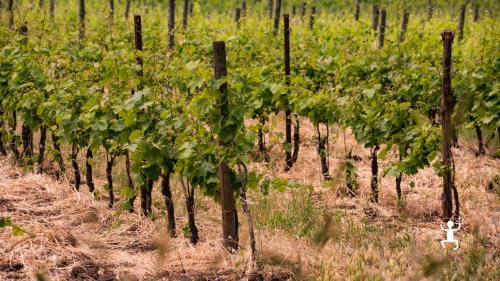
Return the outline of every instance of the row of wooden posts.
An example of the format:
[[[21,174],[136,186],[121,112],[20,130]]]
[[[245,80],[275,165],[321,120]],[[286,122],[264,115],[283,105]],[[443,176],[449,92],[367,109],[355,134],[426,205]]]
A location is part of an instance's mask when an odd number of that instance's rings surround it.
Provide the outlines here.
[[[373,5],[372,16],[372,27],[376,32],[378,28],[378,46],[383,47],[387,14],[385,9],[381,9],[378,5]],[[268,0],[269,17],[274,18],[273,33],[278,33],[281,14],[282,0]],[[169,0],[168,25],[168,47],[172,49],[175,43],[174,39],[175,31],[175,0]],[[79,38],[82,39],[85,37],[85,19],[86,13],[85,0],[78,0]],[[183,0],[183,10],[182,25],[183,29],[187,28],[189,15],[192,15],[193,10],[192,0]],[[466,5],[462,5],[460,11],[458,33],[458,39],[462,41],[464,30],[466,9]],[[247,8],[246,1],[242,1],[241,7],[235,8],[235,21],[239,27],[241,17],[245,17]],[[398,41],[402,42],[407,29],[409,18],[409,12],[404,10],[403,15],[401,31]],[[9,14],[9,27],[12,28],[14,24],[14,0],[8,0],[7,5],[7,10]],[[314,21],[317,10],[314,5],[311,9],[309,21],[309,26],[312,30],[314,26]],[[355,11],[354,18],[359,21],[360,11],[360,0],[356,0],[355,5]],[[50,0],[49,10],[50,18],[54,19],[55,0]],[[108,0],[110,11],[110,19],[113,18],[115,9],[114,0]],[[428,19],[431,19],[433,14],[433,7],[432,0],[428,0]],[[125,5],[125,17],[128,18],[131,5],[131,0],[126,0]],[[474,21],[479,21],[479,5],[474,5]],[[301,17],[304,18],[306,14],[307,5],[304,1],[302,5]],[[39,0],[39,9],[42,10],[44,5],[44,0]],[[296,15],[296,5],[292,6],[292,15]]]

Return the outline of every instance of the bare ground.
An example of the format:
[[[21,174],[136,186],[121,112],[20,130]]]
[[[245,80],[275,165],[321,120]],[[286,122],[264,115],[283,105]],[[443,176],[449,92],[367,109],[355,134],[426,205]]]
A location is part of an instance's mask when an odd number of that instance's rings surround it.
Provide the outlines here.
[[[500,213],[499,196],[486,190],[493,177],[500,175],[500,161],[489,156],[475,157],[474,143],[465,142],[454,153],[464,226],[458,236],[461,241],[461,251],[446,253],[438,246],[443,234],[439,228],[441,181],[429,167],[415,175],[404,179],[402,187],[406,198],[404,207],[398,207],[394,187],[394,178],[382,177],[380,185],[380,205],[373,205],[368,201],[370,173],[369,151],[357,145],[349,133],[333,130],[329,159],[334,182],[322,182],[314,141],[314,130],[310,124],[303,121],[301,153],[296,165],[289,174],[284,172],[279,145],[275,145],[271,153],[271,164],[255,163],[250,168],[273,176],[286,178],[312,186],[311,196],[314,206],[331,219],[316,220],[314,228],[322,235],[299,236],[290,231],[258,224],[256,231],[260,270],[260,275],[254,280],[352,280],[433,280],[433,275],[427,275],[426,264],[430,261],[448,258],[459,265],[467,263],[469,251],[476,245],[476,237],[480,237],[485,250],[485,266],[481,269],[499,277]],[[57,181],[48,175],[31,173],[12,166],[8,159],[0,159],[0,216],[12,218],[13,222],[26,230],[28,234],[14,237],[9,229],[0,229],[0,280],[245,280],[244,272],[248,260],[246,226],[242,215],[241,243],[243,249],[235,254],[229,254],[220,246],[220,210],[213,200],[197,195],[197,219],[201,240],[197,246],[191,246],[181,229],[187,222],[180,189],[174,181],[178,238],[169,238],[165,230],[165,217],[161,197],[156,189],[154,205],[155,220],[121,210],[118,203],[114,210],[107,209],[105,199],[97,200],[82,185],[82,191],[75,192],[67,180]],[[360,196],[353,198],[342,196],[343,176],[341,168],[346,153],[351,147],[360,160],[356,163],[360,180]],[[269,195],[275,212],[287,210],[293,192],[279,193],[273,192]],[[256,216],[262,215],[258,209],[262,195],[251,191],[249,199]],[[283,125],[277,118],[269,125],[274,132]],[[381,161],[381,172],[395,156],[390,154],[386,160]],[[273,135],[269,141],[278,143],[280,138]]]

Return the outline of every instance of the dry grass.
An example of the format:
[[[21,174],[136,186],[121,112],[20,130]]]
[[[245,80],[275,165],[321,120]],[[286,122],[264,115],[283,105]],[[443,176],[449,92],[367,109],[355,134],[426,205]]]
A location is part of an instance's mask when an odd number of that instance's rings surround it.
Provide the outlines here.
[[[441,181],[431,168],[424,169],[415,176],[404,178],[402,187],[406,198],[404,206],[398,208],[393,178],[382,178],[380,184],[380,205],[373,205],[368,201],[370,173],[369,151],[356,143],[350,133],[333,128],[330,145],[330,166],[334,182],[323,182],[314,141],[314,130],[308,122],[303,121],[301,131],[302,144],[297,164],[289,173],[285,173],[279,143],[282,136],[275,132],[284,127],[282,118],[273,118],[270,124],[271,132],[268,137],[273,144],[270,163],[256,162],[251,165],[252,169],[276,177],[286,178],[299,183],[298,187],[281,193],[273,191],[265,197],[258,192],[250,192],[249,199],[256,221],[256,234],[262,277],[266,280],[416,280],[451,279],[455,272],[458,279],[499,279],[500,205],[498,196],[485,190],[492,177],[500,175],[500,160],[489,157],[475,157],[474,144],[463,142],[461,148],[453,151],[457,168],[457,183],[462,204],[461,208],[464,225],[458,234],[462,246],[458,252],[444,252],[438,243],[445,235],[439,228]],[[191,246],[180,229],[186,225],[186,212],[178,184],[173,182],[178,238],[168,238],[163,205],[158,189],[154,192],[155,220],[121,210],[118,203],[115,210],[108,210],[104,201],[95,200],[83,185],[81,192],[73,192],[67,180],[58,182],[47,175],[28,173],[10,165],[8,159],[0,159],[0,216],[7,216],[36,237],[26,235],[13,237],[8,229],[0,229],[0,280],[176,280],[240,280],[249,258],[245,247],[248,243],[245,221],[241,213],[241,238],[242,250],[231,256],[220,245],[220,209],[211,199],[197,195],[197,222],[201,238],[199,245]],[[339,191],[344,184],[343,164],[346,153],[350,148],[362,159],[356,163],[360,182],[360,196],[353,198],[342,196]],[[395,155],[389,155],[381,164],[381,170],[388,165]],[[125,173],[118,167],[115,174],[119,177]],[[97,166],[98,178],[103,175],[101,166]],[[102,189],[103,182],[101,177],[96,184]]]

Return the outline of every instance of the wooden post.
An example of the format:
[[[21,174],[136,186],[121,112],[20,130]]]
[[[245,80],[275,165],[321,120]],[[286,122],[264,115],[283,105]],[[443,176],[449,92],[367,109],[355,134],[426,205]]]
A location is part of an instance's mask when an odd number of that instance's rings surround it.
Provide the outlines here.
[[[285,112],[285,145],[286,149],[285,153],[286,157],[286,163],[285,170],[287,171],[291,169],[293,165],[292,154],[292,127],[291,112],[288,105],[286,105]],[[291,72],[290,61],[290,38],[289,15],[285,13],[284,18],[284,53],[285,75],[285,82],[287,87],[290,86],[290,76]]]
[[[359,20],[360,12],[360,0],[356,0],[355,11],[355,13],[354,17],[357,22]]]
[[[151,203],[152,199],[151,197],[153,185],[153,181],[144,175],[145,181],[140,187],[141,207],[144,216],[148,216],[151,212]],[[134,25],[135,49],[140,52],[144,51],[143,50],[142,29],[142,20],[140,15],[134,15]],[[136,55],[136,62],[139,66],[139,70],[138,70],[137,74],[141,79],[144,75],[143,68],[143,59],[140,55]],[[134,188],[133,183],[129,179],[129,188]],[[142,89],[142,78],[137,89]],[[127,150],[126,160],[130,161]],[[133,200],[128,201],[133,204]],[[127,162],[126,165],[130,165]]]
[[[281,0],[276,0],[276,4],[275,11],[274,19],[273,34],[276,36],[278,34],[280,18],[281,10]]]
[[[453,178],[451,146],[452,128],[451,120],[452,110],[452,90],[451,79],[452,57],[452,46],[454,37],[454,33],[450,30],[446,30],[441,33],[443,44],[443,68],[442,87],[441,106],[440,111],[441,115],[442,135],[442,153],[444,170],[443,173],[443,182],[442,205],[442,217],[445,222],[452,218],[452,209],[453,205],[452,198],[452,190],[454,183]]]
[[[142,34],[142,23],[141,16],[139,15],[134,15],[134,24],[135,44],[135,49],[138,51],[142,51],[143,49]],[[138,72],[138,76],[142,77],[143,75],[143,58],[137,54],[136,59],[136,63],[140,66],[140,70]]]
[[[403,16],[401,29],[401,33],[399,38],[399,42],[403,42],[405,39],[405,35],[406,33],[409,20],[409,12],[406,10],[404,10]]]
[[[31,162],[32,150],[32,134],[30,128],[23,123],[22,126],[21,138],[22,142],[23,150],[21,154],[21,159],[26,156],[30,159],[29,162]],[[28,26],[27,28],[26,23],[19,28],[19,32],[22,37],[21,43],[23,48],[27,48],[28,40]],[[13,129],[15,133],[16,128],[15,124],[17,123],[17,120],[14,120],[14,125]],[[13,112],[14,118],[15,119],[17,119],[17,113],[16,111]],[[14,142],[15,144],[15,139]]]
[[[432,0],[428,0],[428,4],[427,19],[430,21],[432,19],[433,15],[433,5]]]
[[[303,2],[302,5],[301,14],[301,18],[303,21],[306,14],[307,5],[306,2]]]
[[[168,27],[168,48],[172,50],[174,46],[175,24],[175,0],[169,0],[169,8]]]
[[[268,0],[268,7],[269,19],[272,19],[273,18],[274,4],[274,0]]]
[[[78,36],[80,40],[83,40],[85,37],[85,0],[79,0],[79,14],[78,12],[79,18],[79,36]]]
[[[13,8],[14,4],[14,0],[8,0],[7,11],[8,9],[8,24],[9,30],[13,31],[14,19],[14,12]]]
[[[54,20],[55,14],[55,0],[50,0],[49,7],[50,13],[50,17],[53,21]]]
[[[124,14],[126,19],[130,18],[129,17],[130,8],[131,4],[131,0],[126,0],[125,7],[125,9]]]
[[[309,27],[312,31],[314,27],[314,23],[316,11],[316,7],[314,5],[311,9],[311,14],[310,16]]]
[[[458,29],[458,37],[459,41],[462,41],[464,37],[464,31],[465,19],[466,5],[461,5],[460,9],[460,13]]]
[[[113,20],[114,14],[114,0],[109,0],[109,14],[110,22],[114,21]]]
[[[380,9],[378,5],[373,5],[372,16],[372,28],[375,32],[377,30],[379,23],[379,21]]]
[[[183,29],[185,30],[187,28],[189,12],[189,0],[184,0],[183,11]]]
[[[386,11],[384,8],[381,12],[381,16],[379,29],[378,38],[378,48],[382,48],[384,44],[385,31],[386,25]]]
[[[24,122],[23,121],[22,128],[22,133],[21,137],[22,139],[23,149],[22,156],[26,157],[28,158],[28,162],[30,165],[32,161],[33,151],[33,133],[30,127],[24,124]],[[28,40],[28,28],[26,25],[22,25],[19,30],[20,34],[23,36],[22,43],[25,48],[27,48]]]
[[[230,169],[224,161],[221,161],[219,168],[219,178],[221,185],[222,222],[223,230],[223,245],[229,250],[236,250],[238,247],[239,236],[238,238],[238,221],[234,195],[230,175]],[[215,79],[224,79],[227,75],[227,69],[225,43],[222,41],[213,42],[213,52],[214,74]],[[221,85],[219,90],[221,95],[219,103],[222,117],[227,116],[228,104],[228,87],[227,82]],[[224,146],[225,142],[219,141],[219,146]]]
[[[240,8],[236,8],[235,13],[235,21],[238,29],[240,28],[240,24],[241,10]]]

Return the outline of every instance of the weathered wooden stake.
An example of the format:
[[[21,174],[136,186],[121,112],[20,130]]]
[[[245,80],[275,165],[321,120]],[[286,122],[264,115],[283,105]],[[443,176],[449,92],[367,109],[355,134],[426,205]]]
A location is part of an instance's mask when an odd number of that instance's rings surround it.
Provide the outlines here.
[[[175,33],[175,0],[169,0],[169,8],[168,27],[168,47],[169,49],[173,49],[175,41],[174,37]]]
[[[14,4],[14,0],[8,0],[7,11],[8,9],[8,24],[9,30],[13,31],[14,19],[14,9],[13,11]]]
[[[301,18],[303,21],[306,14],[307,7],[307,3],[305,2],[302,3],[301,16]]]
[[[314,5],[311,9],[311,13],[309,23],[309,27],[312,31],[314,28],[314,24],[316,12],[316,8]]]
[[[285,112],[285,146],[286,150],[285,153],[286,159],[286,163],[285,170],[287,171],[291,169],[293,165],[292,152],[292,128],[291,130],[292,122],[291,111],[287,105]],[[290,38],[289,15],[285,13],[284,18],[284,55],[285,77],[285,82],[288,88],[290,85],[290,77],[291,73],[290,60]]]
[[[272,19],[273,18],[274,6],[274,0],[268,0],[268,11],[269,19]]]
[[[221,195],[222,215],[223,241],[224,246],[229,250],[236,250],[238,247],[239,236],[238,238],[238,220],[233,190],[231,182],[230,169],[224,161],[221,161],[219,168],[219,178],[221,185],[220,193]],[[225,42],[221,41],[213,42],[213,52],[214,76],[217,80],[225,78],[227,75],[227,70],[226,55]],[[219,103],[221,108],[221,113],[222,117],[227,116],[228,104],[228,87],[227,82],[221,85],[219,90],[221,95]],[[220,141],[218,145],[225,146],[224,142]]]
[[[149,178],[145,176],[145,182],[141,185],[140,189],[141,201],[141,208],[144,216],[148,216],[151,212],[152,192],[154,182]],[[142,20],[140,15],[134,15],[134,23],[135,45],[135,49],[140,52],[143,50],[142,29]],[[143,68],[143,59],[140,55],[136,55],[136,62],[139,66],[139,71],[138,69],[137,75],[142,78],[143,77],[144,73]],[[133,182],[129,181],[129,188],[134,189]],[[138,89],[142,89],[142,79],[141,80]],[[128,155],[125,156],[128,158]],[[133,199],[131,202],[133,203]]]
[[[240,8],[236,8],[235,13],[235,21],[238,29],[240,28],[240,24],[241,10]]]
[[[356,0],[355,11],[354,17],[357,22],[359,20],[360,12],[360,0]]]
[[[276,0],[276,4],[275,11],[274,19],[273,34],[276,36],[278,34],[280,18],[281,16],[281,0]]]
[[[131,4],[131,0],[126,0],[125,7],[125,9],[124,14],[126,19],[130,18],[129,17],[129,15]]]
[[[22,156],[28,158],[28,163],[30,164],[32,163],[33,149],[33,133],[30,127],[23,123],[22,126],[22,132],[21,136],[23,147]],[[28,28],[26,25],[22,25],[19,30],[19,33],[23,36],[22,43],[23,47],[26,48],[28,43]]]
[[[378,48],[382,48],[384,44],[385,33],[386,23],[386,11],[384,8],[381,12],[380,24],[379,28],[378,37]]]
[[[465,21],[466,5],[461,5],[460,10],[459,22],[458,29],[458,37],[459,41],[462,41],[464,37],[464,29]]]
[[[241,16],[244,17],[246,16],[247,6],[246,1],[242,1],[241,12]]]
[[[55,0],[50,0],[49,7],[50,18],[53,20],[54,20],[55,14]]]
[[[378,5],[373,5],[372,16],[372,29],[376,32],[379,25],[379,21],[380,9]]]
[[[109,0],[109,17],[111,23],[113,21],[114,13],[114,0]]]
[[[135,44],[135,48],[136,50],[141,52],[143,50],[142,33],[142,20],[140,15],[134,15],[134,26]],[[143,59],[140,55],[136,55],[136,62],[140,67],[137,74],[141,77],[143,76]]]
[[[82,40],[85,38],[85,13],[86,15],[85,8],[85,0],[79,0],[79,14],[78,12],[79,18],[79,39]]]
[[[184,31],[187,27],[189,14],[189,0],[184,0],[183,9],[183,22],[182,20],[183,26]]]
[[[410,16],[409,12],[406,10],[404,10],[402,22],[400,37],[399,38],[399,42],[403,42],[405,39],[405,35],[406,33],[409,20],[409,16]]]
[[[432,0],[428,0],[428,4],[427,19],[430,21],[432,19],[433,15],[433,5]]]
[[[452,127],[451,121],[452,109],[452,89],[451,80],[452,58],[452,47],[454,36],[453,31],[447,30],[441,33],[443,44],[443,68],[442,87],[441,106],[440,111],[441,115],[442,135],[442,153],[444,170],[443,171],[443,191],[441,201],[442,199],[442,217],[445,222],[452,218],[452,210],[453,206],[452,191],[454,188],[454,170],[451,149]],[[458,200],[456,203],[458,207]]]

